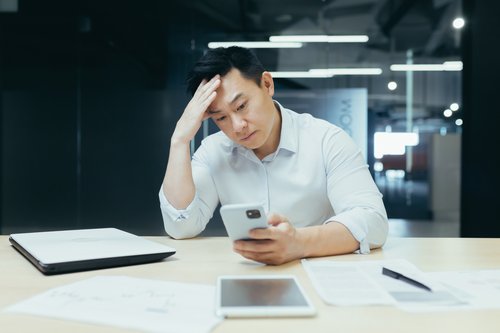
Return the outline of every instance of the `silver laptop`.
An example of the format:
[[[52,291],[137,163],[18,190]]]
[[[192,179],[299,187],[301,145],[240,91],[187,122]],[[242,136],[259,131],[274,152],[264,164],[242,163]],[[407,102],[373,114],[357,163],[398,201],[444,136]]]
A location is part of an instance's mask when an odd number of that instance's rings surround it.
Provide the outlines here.
[[[175,249],[137,236],[115,228],[102,228],[98,229],[90,229],[10,234],[9,242],[44,274],[54,274],[118,266],[146,263],[160,260],[175,254]]]

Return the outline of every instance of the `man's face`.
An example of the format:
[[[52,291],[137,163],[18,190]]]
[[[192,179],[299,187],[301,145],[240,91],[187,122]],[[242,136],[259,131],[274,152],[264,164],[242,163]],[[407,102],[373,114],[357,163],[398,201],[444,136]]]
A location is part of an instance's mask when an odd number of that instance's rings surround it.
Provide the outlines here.
[[[274,87],[272,79],[269,73],[265,72],[262,77],[260,87],[254,81],[244,78],[237,69],[233,69],[221,79],[221,86],[216,90],[217,94],[216,98],[207,110],[220,130],[224,132],[232,141],[255,151],[263,150],[267,153],[273,152],[279,142],[279,121],[280,117],[272,99],[274,92]]]

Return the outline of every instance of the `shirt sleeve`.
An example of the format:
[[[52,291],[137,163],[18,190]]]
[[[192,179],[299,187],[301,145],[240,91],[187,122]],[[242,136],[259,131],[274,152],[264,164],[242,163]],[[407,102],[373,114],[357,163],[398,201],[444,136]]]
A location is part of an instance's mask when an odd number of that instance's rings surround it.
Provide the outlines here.
[[[166,197],[163,191],[163,186],[161,186],[159,193],[160,206],[165,230],[170,236],[176,239],[193,238],[203,231],[211,218],[219,200],[213,179],[210,173],[210,169],[206,158],[209,154],[206,146],[202,145],[195,153],[191,162],[192,173],[196,191],[194,199],[185,209],[179,210],[172,206]]]
[[[386,211],[382,200],[382,196],[375,184],[368,169],[360,150],[349,136],[343,131],[339,129],[329,131],[323,142],[323,151],[327,176],[328,197],[336,214],[324,222],[338,222],[347,227],[354,237],[360,244],[359,253],[369,253],[371,249],[380,247],[385,243],[388,232],[388,223]]]

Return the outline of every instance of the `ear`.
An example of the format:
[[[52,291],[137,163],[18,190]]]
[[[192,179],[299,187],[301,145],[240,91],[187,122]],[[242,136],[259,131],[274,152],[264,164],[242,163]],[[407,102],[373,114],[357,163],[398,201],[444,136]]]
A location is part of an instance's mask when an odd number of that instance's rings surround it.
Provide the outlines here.
[[[266,71],[265,70],[262,74],[261,81],[261,85],[264,90],[265,88],[265,90],[270,97],[272,97],[274,94],[274,82],[272,77],[270,73]]]

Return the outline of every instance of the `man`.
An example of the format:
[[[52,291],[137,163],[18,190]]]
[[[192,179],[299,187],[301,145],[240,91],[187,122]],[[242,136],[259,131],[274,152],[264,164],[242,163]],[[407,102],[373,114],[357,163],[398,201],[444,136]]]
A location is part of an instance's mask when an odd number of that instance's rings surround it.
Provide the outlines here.
[[[203,231],[218,203],[227,204],[259,202],[268,210],[269,229],[253,229],[249,235],[255,240],[234,242],[234,251],[251,260],[277,265],[301,258],[351,253],[358,250],[362,253],[369,253],[370,249],[382,246],[386,239],[388,230],[387,218],[380,193],[376,187],[360,152],[348,135],[336,126],[306,114],[298,114],[285,108],[272,99],[274,92],[273,78],[249,50],[237,47],[211,49],[196,63],[188,78],[188,89],[193,95],[177,124],[171,139],[170,152],[166,173],[159,195],[165,228],[168,234],[176,239],[193,237]],[[206,138],[190,160],[190,143],[206,118],[211,118],[221,131]]]

